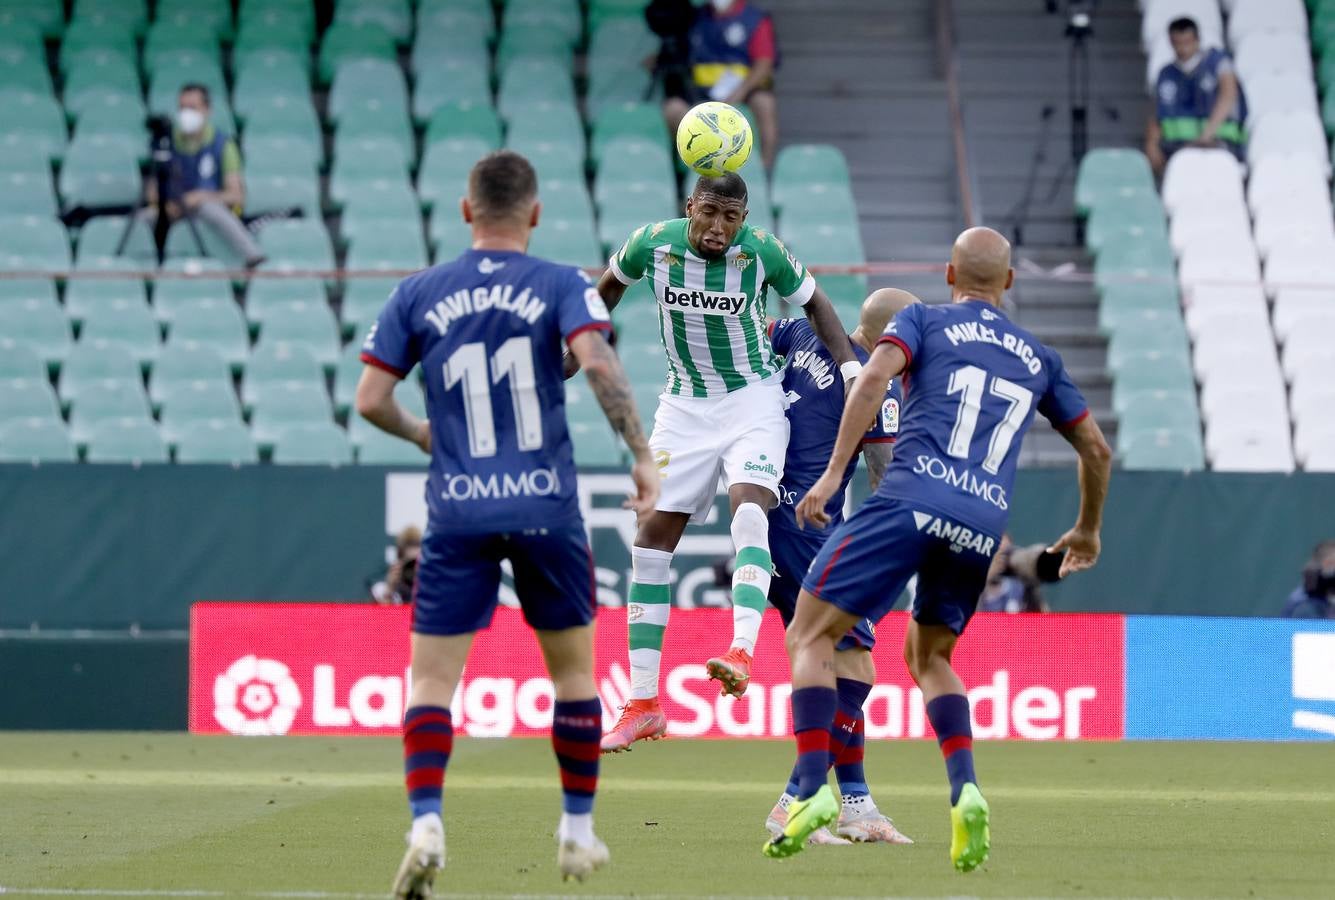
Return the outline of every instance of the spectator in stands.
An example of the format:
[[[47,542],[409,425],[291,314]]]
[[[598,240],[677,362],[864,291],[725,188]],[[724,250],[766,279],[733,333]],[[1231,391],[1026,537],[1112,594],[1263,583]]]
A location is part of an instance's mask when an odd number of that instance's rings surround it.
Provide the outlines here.
[[[394,562],[390,564],[384,578],[370,586],[370,593],[373,600],[379,605],[404,605],[412,602],[418,560],[421,552],[422,534],[420,529],[415,526],[406,526],[396,538],[396,553]]]
[[[1324,541],[1317,545],[1302,572],[1302,582],[1290,595],[1282,613],[1286,617],[1309,619],[1335,619],[1335,539]]]
[[[254,237],[239,218],[245,199],[241,160],[235,141],[209,121],[211,106],[208,87],[194,83],[183,86],[178,97],[178,111],[172,137],[172,150],[165,201],[166,214],[172,221],[190,215],[214,230],[244,261],[247,267],[253,267],[264,261],[264,254]],[[156,180],[150,179],[146,185],[147,209],[155,211],[158,201]]]
[[[659,64],[665,83],[664,115],[673,134],[690,106],[709,99],[749,106],[755,116],[765,166],[771,169],[777,149],[778,135],[777,107],[772,81],[778,62],[778,52],[771,15],[743,0],[713,0],[692,14],[681,9],[690,5],[683,0],[655,0],[645,12],[650,24],[665,40]],[[671,77],[675,64],[679,66],[680,42],[674,35],[687,21],[688,57],[689,68],[685,77]]]
[[[1048,553],[1045,543],[1016,548],[1009,535],[1004,534],[999,548],[990,565],[987,583],[979,601],[979,611],[1012,613],[1029,612],[1048,612],[1050,608],[1041,594],[1040,584],[1057,581],[1062,555]]]
[[[1193,19],[1184,17],[1173,20],[1169,25],[1169,35],[1176,58],[1159,72],[1156,84],[1156,108],[1148,122],[1145,151],[1156,173],[1162,172],[1169,157],[1183,147],[1223,147],[1242,160],[1245,154],[1246,101],[1228,53],[1218,48],[1202,49],[1197,23]]]

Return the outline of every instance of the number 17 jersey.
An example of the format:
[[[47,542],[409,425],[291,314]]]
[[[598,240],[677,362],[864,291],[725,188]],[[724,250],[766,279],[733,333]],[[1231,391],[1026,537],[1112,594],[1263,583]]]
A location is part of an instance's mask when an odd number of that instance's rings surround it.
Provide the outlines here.
[[[1021,442],[1037,410],[1061,430],[1073,426],[1089,414],[1086,402],[1065,371],[1061,357],[984,300],[969,300],[942,306],[915,304],[899,312],[887,327],[880,341],[897,344],[909,359],[902,380],[905,400],[894,458],[876,493],[903,500],[998,537],[1005,531]]]
[[[425,380],[426,407],[433,442],[426,496],[429,526],[433,532],[501,533],[556,526],[579,520],[576,472],[566,418],[561,343],[588,329],[611,329],[607,309],[591,282],[579,270],[515,252],[469,250],[454,260],[410,276],[397,286],[363,344],[361,360],[403,377],[420,361]]]

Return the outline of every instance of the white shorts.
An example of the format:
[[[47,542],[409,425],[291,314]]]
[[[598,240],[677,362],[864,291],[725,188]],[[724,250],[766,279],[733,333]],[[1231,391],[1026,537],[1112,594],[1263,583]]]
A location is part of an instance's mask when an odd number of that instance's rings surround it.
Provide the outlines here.
[[[657,511],[689,513],[694,523],[702,522],[712,508],[721,476],[727,488],[739,483],[757,484],[771,491],[778,498],[789,434],[784,395],[779,378],[746,386],[719,398],[692,398],[667,394],[661,395],[649,444],[663,478]]]

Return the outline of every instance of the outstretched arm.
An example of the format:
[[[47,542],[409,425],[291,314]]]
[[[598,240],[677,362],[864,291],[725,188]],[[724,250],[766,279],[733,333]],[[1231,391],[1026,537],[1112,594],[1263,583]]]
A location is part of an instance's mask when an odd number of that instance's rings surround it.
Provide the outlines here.
[[[398,403],[393,393],[401,379],[395,375],[375,366],[367,365],[364,369],[356,390],[355,405],[357,411],[361,416],[381,430],[415,444],[428,454],[432,451],[429,424],[426,420],[419,420]]]
[[[601,332],[587,329],[570,340],[570,352],[584,370],[591,388],[611,425],[619,433],[635,457],[632,473],[637,492],[626,504],[641,515],[652,510],[657,500],[660,481],[634,401],[630,385],[622,364]]]
[[[826,469],[819,480],[799,503],[795,512],[797,524],[802,527],[808,520],[822,526],[829,524],[824,508],[839,485],[842,475],[872,422],[885,395],[885,385],[904,370],[909,361],[901,347],[891,342],[877,345],[864,370],[863,375],[856,380],[846,401],[835,446]]]
[[[856,358],[849,338],[831,302],[820,287],[816,286],[812,295],[803,307],[804,312],[818,338],[840,367],[849,362],[856,362]],[[852,379],[845,376],[846,383]]]
[[[1059,574],[1062,579],[1071,573],[1091,568],[1097,561],[1101,550],[1100,533],[1103,509],[1110,479],[1113,454],[1100,428],[1091,415],[1061,433],[1079,454],[1079,480],[1081,499],[1080,512],[1074,527],[1064,535],[1050,548],[1053,552],[1066,550]]]

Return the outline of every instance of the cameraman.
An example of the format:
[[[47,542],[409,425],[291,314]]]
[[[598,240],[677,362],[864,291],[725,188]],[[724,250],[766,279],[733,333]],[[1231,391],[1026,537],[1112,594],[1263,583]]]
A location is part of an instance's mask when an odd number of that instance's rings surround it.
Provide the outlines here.
[[[1041,594],[1040,585],[1057,581],[1062,555],[1048,553],[1045,543],[1016,548],[1007,533],[1002,538],[1000,546],[990,565],[987,582],[979,601],[978,611],[1011,613],[1034,612],[1049,612],[1050,608]]]
[[[171,222],[188,215],[212,228],[251,269],[264,261],[263,251],[238,216],[246,201],[240,155],[234,140],[209,122],[211,103],[208,89],[201,84],[191,83],[182,87],[178,97],[178,109],[171,137],[171,156],[166,181],[165,211]],[[159,198],[156,179],[149,178],[145,191],[148,215],[155,216]]]
[[[1284,617],[1307,619],[1335,619],[1335,539],[1324,541],[1317,545],[1302,571],[1302,582],[1289,597],[1282,613]]]

